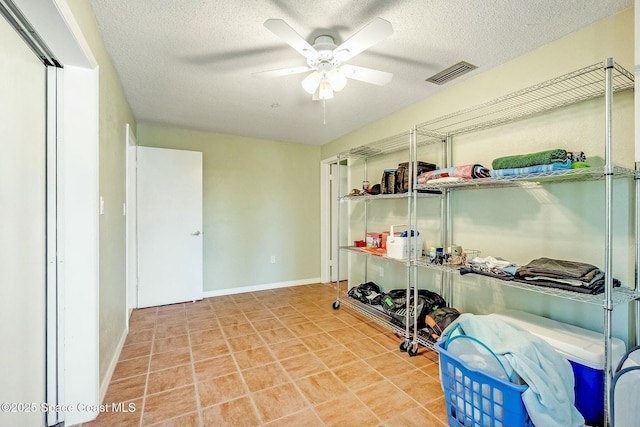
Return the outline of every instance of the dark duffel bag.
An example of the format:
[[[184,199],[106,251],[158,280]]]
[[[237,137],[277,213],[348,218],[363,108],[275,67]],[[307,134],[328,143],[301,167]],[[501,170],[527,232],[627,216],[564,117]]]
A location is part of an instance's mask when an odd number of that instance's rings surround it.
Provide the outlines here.
[[[396,189],[395,193],[403,193],[408,191],[409,185],[409,162],[399,163],[396,176]],[[430,163],[418,161],[416,165],[416,176],[417,176],[425,172],[436,170],[436,165]]]
[[[406,289],[394,289],[382,295],[382,303],[383,311],[390,316],[392,321],[399,326],[406,326],[407,308],[409,311],[409,321],[410,327],[414,322],[414,318],[417,314],[417,325],[420,330],[425,327],[425,318],[427,314],[440,307],[446,306],[444,299],[437,293],[422,289],[418,289],[418,300],[414,305],[414,292],[412,288],[410,292],[409,304],[407,304]]]
[[[451,307],[441,307],[426,315],[425,321],[426,325],[425,329],[427,330],[429,338],[434,342],[438,340],[442,335],[444,330],[462,314],[456,309]]]

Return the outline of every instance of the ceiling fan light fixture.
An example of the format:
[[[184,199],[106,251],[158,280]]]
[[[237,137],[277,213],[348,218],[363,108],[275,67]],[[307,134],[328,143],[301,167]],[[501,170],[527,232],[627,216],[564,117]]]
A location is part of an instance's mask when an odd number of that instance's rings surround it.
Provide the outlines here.
[[[301,84],[304,90],[308,93],[312,95],[317,91],[319,87],[321,82],[321,78],[320,74],[316,71],[314,71],[302,80]]]
[[[344,63],[392,34],[393,30],[391,23],[381,18],[376,18],[337,47],[333,36],[328,35],[320,35],[316,37],[312,46],[282,19],[269,19],[264,22],[264,26],[274,34],[279,37],[307,59],[307,66],[267,71],[253,75],[264,77],[270,77],[283,76],[311,71],[303,80],[301,84],[304,90],[311,95],[313,100],[326,100],[334,97],[334,93],[344,89],[348,78],[382,86],[391,80],[392,74],[363,67],[350,66]]]
[[[327,77],[333,89],[333,91],[338,92],[342,90],[346,86],[347,80],[345,76],[339,68],[335,68],[327,73]]]
[[[319,92],[319,99],[323,100],[332,99],[334,96],[334,92],[331,84],[327,79],[323,79],[318,90]]]

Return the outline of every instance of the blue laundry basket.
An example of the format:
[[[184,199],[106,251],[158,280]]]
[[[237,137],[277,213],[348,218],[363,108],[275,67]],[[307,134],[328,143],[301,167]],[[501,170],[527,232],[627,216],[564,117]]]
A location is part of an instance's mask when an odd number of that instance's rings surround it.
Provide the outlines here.
[[[470,367],[450,353],[445,347],[447,341],[443,339],[434,346],[439,353],[441,379],[445,397],[449,426],[472,427],[513,427],[518,426],[529,427],[533,426],[522,400],[522,393],[528,389],[528,385],[518,385],[489,375],[484,372]]]

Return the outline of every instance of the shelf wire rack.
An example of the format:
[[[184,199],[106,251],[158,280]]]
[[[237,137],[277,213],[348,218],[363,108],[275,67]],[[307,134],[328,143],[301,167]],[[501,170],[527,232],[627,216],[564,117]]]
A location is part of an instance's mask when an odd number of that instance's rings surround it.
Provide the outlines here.
[[[410,140],[410,131],[408,131],[380,139],[370,143],[352,148],[339,154],[339,158],[344,159],[350,158],[361,159],[366,159],[380,155],[384,155],[401,151],[406,151]],[[436,132],[426,132],[424,137],[421,137],[417,142],[417,147],[420,147],[442,142],[446,135]]]
[[[581,168],[531,174],[516,175],[512,176],[468,179],[453,181],[419,184],[415,185],[417,190],[438,191],[445,189],[469,189],[490,188],[514,186],[527,187],[537,187],[541,184],[571,181],[577,181],[600,180],[605,178],[605,171],[603,167],[592,167],[590,168]],[[637,173],[633,170],[620,167],[613,167],[613,178],[632,177]]]
[[[493,127],[550,110],[602,96],[605,92],[605,63],[601,62],[523,89],[484,103],[427,121],[417,125],[418,132],[427,136],[441,134],[458,135]],[[632,74],[615,62],[613,68],[612,84],[614,93],[634,88],[634,78]]]
[[[374,322],[379,325],[389,329],[399,336],[405,337],[405,327],[394,323],[391,317],[379,309],[374,306],[364,304],[352,298],[346,297],[339,299],[344,306],[354,311],[360,315]],[[428,337],[428,333],[420,329],[414,339],[421,345],[430,349],[434,349],[434,344]],[[413,335],[408,338],[413,340]]]

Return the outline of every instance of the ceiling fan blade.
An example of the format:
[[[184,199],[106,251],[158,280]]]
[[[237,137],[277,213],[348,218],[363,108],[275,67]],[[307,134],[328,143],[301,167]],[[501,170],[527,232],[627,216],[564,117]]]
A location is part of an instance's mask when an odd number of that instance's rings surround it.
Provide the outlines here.
[[[393,33],[393,28],[390,22],[380,18],[376,18],[344,42],[333,51],[334,56],[340,61],[344,62],[355,56],[365,50],[389,36]]]
[[[392,80],[393,74],[388,72],[381,71],[368,68],[350,65],[342,65],[341,69],[346,77],[351,79],[382,86],[384,86]]]
[[[253,76],[259,78],[267,78],[284,76],[298,74],[306,72],[312,70],[312,68],[305,66],[300,66],[298,67],[286,68],[253,73]]]
[[[279,19],[269,19],[264,22],[264,26],[277,36],[279,37],[306,58],[316,59],[319,55],[316,49],[303,38],[283,20]]]

